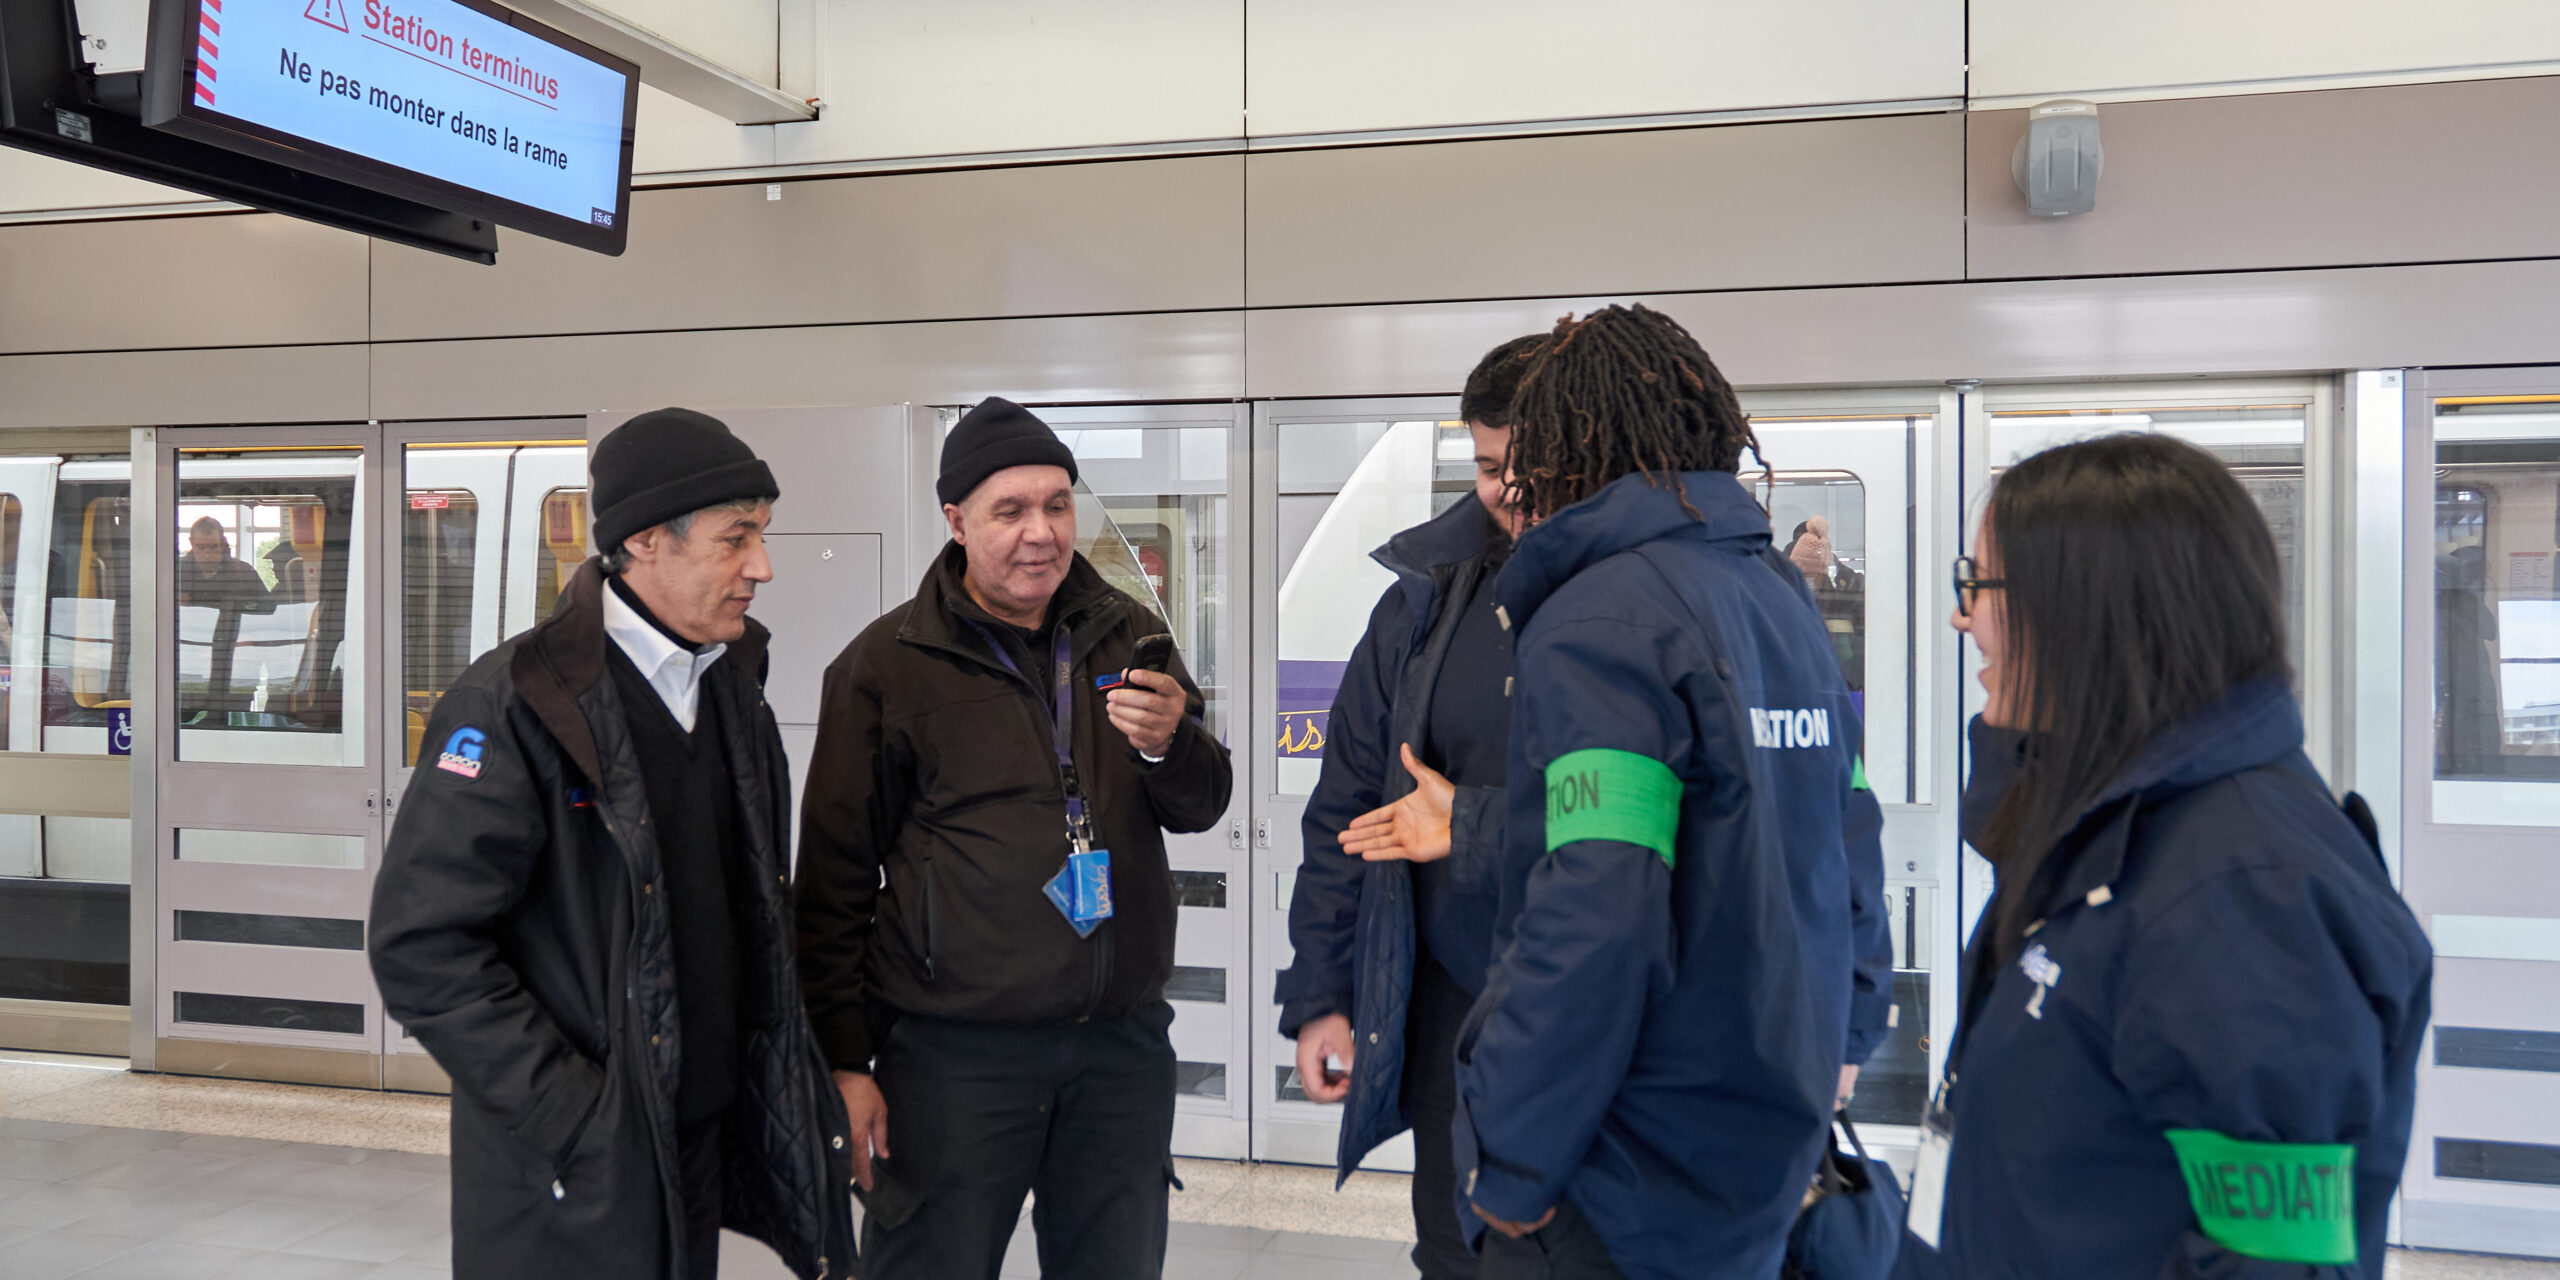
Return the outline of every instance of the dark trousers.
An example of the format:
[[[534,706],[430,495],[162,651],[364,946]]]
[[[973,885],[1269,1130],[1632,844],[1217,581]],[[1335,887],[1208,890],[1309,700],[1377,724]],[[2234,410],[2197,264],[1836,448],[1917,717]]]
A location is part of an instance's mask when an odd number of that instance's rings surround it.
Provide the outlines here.
[[[1402,1083],[1403,1101],[1411,1120],[1415,1151],[1415,1173],[1410,1187],[1418,1239],[1411,1260],[1426,1280],[1473,1280],[1478,1275],[1477,1256],[1468,1249],[1460,1223],[1453,1135],[1456,1108],[1455,1051],[1458,1033],[1473,1000],[1443,967],[1427,955],[1418,955],[1406,1026],[1406,1056]]]
[[[721,1112],[678,1127],[678,1182],[684,1213],[685,1256],[681,1273],[688,1280],[715,1280],[718,1271],[724,1153]]]
[[[1517,1240],[1488,1229],[1484,1237],[1480,1280],[1624,1280],[1599,1236],[1569,1200],[1558,1205],[1555,1218],[1542,1229]]]
[[[1066,1025],[1018,1027],[904,1017],[894,1025],[875,1062],[875,1078],[886,1104],[891,1158],[875,1167],[907,1194],[869,1197],[883,1211],[865,1217],[861,1253],[865,1280],[996,1280],[1027,1192],[1035,1196],[1032,1218],[1043,1280],[1150,1280],[1161,1275],[1166,1245],[1176,1059],[1168,1035],[1173,1010],[1161,1001],[1124,1017]],[[912,1215],[886,1226],[887,1204],[911,1199]]]

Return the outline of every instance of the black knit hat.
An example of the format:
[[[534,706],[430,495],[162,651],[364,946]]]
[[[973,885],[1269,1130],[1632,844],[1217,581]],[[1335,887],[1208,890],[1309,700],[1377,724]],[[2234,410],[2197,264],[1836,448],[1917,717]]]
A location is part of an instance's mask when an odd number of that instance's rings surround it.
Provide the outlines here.
[[[776,499],[780,492],[769,467],[719,420],[690,409],[666,408],[637,415],[609,434],[595,450],[590,463],[596,546],[599,551],[617,550],[628,537],[691,512],[741,499]]]
[[[998,397],[988,397],[967,413],[946,437],[942,449],[936,491],[942,504],[957,504],[996,471],[1020,465],[1055,465],[1065,469],[1072,483],[1079,477],[1073,454],[1044,421],[1018,405]]]

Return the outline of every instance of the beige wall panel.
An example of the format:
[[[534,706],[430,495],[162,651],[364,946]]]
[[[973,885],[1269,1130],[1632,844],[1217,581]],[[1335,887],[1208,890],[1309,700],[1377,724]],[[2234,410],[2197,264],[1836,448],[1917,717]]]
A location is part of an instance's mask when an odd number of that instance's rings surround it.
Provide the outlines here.
[[[375,336],[390,340],[1235,307],[1242,293],[1242,157],[1226,156],[788,182],[771,201],[763,183],[636,192],[628,251],[616,259],[517,233],[504,233],[495,269],[381,243],[374,250]]]
[[[1662,0],[1582,0],[1563,6],[1536,0],[1289,0],[1247,5],[1251,127],[1256,136],[1779,107],[1962,95],[1964,91],[1964,0],[1719,0],[1715,3],[1666,3]]]
[[[1645,289],[1732,288],[1959,278],[1963,271],[1962,120],[1945,114],[1261,154],[1247,158],[1248,293],[1253,306],[1567,294]]]
[[[317,347],[265,347],[0,357],[0,428],[121,427],[192,424],[361,421],[367,418],[367,347],[352,345]]]
[[[779,161],[788,164],[1239,137],[1244,124],[1243,0],[815,0],[823,6],[817,92],[827,104],[819,121],[776,128]]]
[[[2560,330],[2560,260],[2339,270],[1652,296],[1642,299],[1689,325],[1733,382],[1747,386],[1934,382],[1956,377],[2011,379],[2293,371],[2428,364],[2537,363],[2552,359],[2549,335]],[[1484,351],[1510,337],[1547,328],[1558,314],[1612,299],[1543,300],[1248,312],[1250,397],[1452,393]]]
[[[2199,85],[2278,85],[2283,81],[2354,75],[2405,75],[2411,80],[2447,78],[2458,69],[2560,60],[2560,6],[2528,0],[2430,0],[2421,6],[2399,0],[2147,0],[1969,0],[1970,90],[1977,97],[2160,89]]]
[[[181,346],[228,346],[365,340],[366,239],[354,234],[280,216],[243,214],[0,227],[0,274],[9,304],[0,308],[0,352],[118,350]]]
[[[1968,119],[1969,275],[1980,278],[2191,271],[2520,257],[2560,253],[2560,135],[2548,123],[2560,115],[2560,77],[2107,104],[2099,116],[2107,162],[2093,213],[2065,218],[2033,218],[2010,176],[2010,156],[2025,127],[2025,111],[1979,112]]]
[[[1051,402],[1234,398],[1243,394],[1243,322],[1239,313],[1229,312],[589,336],[385,345],[374,351],[376,415],[384,419],[540,415],[650,409],[671,403],[743,407],[973,402],[988,394]]]

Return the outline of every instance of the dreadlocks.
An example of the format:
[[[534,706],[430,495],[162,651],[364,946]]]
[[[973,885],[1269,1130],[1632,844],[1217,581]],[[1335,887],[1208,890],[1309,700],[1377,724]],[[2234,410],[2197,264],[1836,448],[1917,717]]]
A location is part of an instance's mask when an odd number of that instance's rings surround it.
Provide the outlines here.
[[[1678,473],[1696,470],[1738,471],[1743,450],[1759,455],[1759,445],[1728,381],[1692,336],[1667,316],[1644,307],[1611,305],[1578,320],[1564,316],[1532,359],[1513,400],[1512,468],[1522,507],[1537,519],[1551,515],[1631,472],[1641,472],[1655,488],[1675,488]]]

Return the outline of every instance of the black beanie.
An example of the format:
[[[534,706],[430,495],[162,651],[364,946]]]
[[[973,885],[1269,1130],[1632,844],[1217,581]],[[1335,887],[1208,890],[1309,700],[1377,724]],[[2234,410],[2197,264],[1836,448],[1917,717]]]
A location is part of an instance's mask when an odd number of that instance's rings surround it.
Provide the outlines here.
[[[666,408],[637,415],[609,434],[595,450],[590,463],[596,546],[599,552],[617,550],[628,537],[692,512],[740,499],[778,499],[779,489],[767,464],[717,419],[690,409]]]
[[[936,492],[942,504],[957,504],[994,472],[1020,465],[1054,465],[1065,469],[1072,483],[1079,477],[1073,454],[1044,421],[1018,405],[998,397],[988,397],[962,417],[943,442]]]

